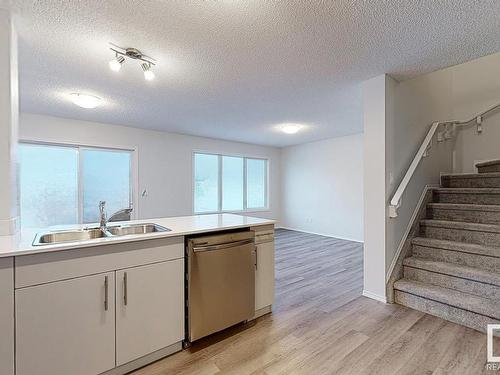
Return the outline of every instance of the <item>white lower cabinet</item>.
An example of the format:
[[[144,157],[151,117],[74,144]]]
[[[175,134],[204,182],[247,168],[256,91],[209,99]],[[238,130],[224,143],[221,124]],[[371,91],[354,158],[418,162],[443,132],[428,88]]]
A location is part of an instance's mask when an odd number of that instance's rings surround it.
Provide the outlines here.
[[[16,325],[16,375],[79,375],[98,374],[115,367],[115,308],[114,304],[115,272],[105,273],[19,289],[15,293]]]
[[[259,243],[256,245],[257,265],[256,269],[255,302],[255,310],[257,311],[265,307],[272,305],[274,301],[274,264],[275,256],[274,241]]]
[[[184,259],[174,259],[147,265],[142,265],[104,273],[20,288],[15,291],[16,339],[16,375],[97,375],[180,342],[184,339]]]
[[[116,356],[117,366],[121,365],[163,348],[178,342],[184,338],[184,259],[180,259],[122,270],[116,272]]]
[[[14,306],[14,273],[13,258],[0,258],[0,375],[14,375],[14,318],[13,314]]]

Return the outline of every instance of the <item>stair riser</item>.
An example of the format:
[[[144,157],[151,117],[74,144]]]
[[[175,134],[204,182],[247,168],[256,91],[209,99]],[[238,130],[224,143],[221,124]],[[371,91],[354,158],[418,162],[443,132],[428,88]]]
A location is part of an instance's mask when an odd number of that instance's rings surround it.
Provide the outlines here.
[[[454,221],[475,223],[494,224],[500,224],[500,211],[480,211],[462,210],[435,208],[430,208],[430,206],[427,210],[428,217],[437,220],[441,220]]]
[[[413,255],[419,258],[450,263],[477,268],[489,271],[496,272],[500,271],[500,257],[496,258],[488,256],[484,256],[477,254],[472,254],[463,252],[444,249],[433,248],[416,245],[413,245],[413,250],[412,248]]]
[[[500,246],[500,233],[482,232],[463,229],[459,229],[436,227],[421,225],[420,231],[422,236],[437,239],[476,244],[488,246]]]
[[[463,325],[481,332],[486,332],[487,324],[500,324],[500,321],[495,319],[444,304],[430,300],[407,293],[396,290],[395,293],[395,302],[404,306],[433,315],[452,322]],[[494,333],[497,337],[498,333],[498,331]]]
[[[447,188],[500,188],[500,177],[495,177],[473,178],[451,178],[451,179],[442,177],[441,182],[441,186]]]
[[[486,166],[482,167],[478,167],[478,172],[481,173],[487,173],[500,172],[500,164],[496,164],[494,165]]]
[[[500,287],[457,277],[420,269],[404,266],[404,278],[411,280],[418,281],[463,292],[476,295],[481,297],[493,299],[500,299]]]
[[[500,194],[487,194],[465,193],[448,193],[435,191],[434,194],[433,201],[437,203],[448,203],[471,204],[500,204]]]

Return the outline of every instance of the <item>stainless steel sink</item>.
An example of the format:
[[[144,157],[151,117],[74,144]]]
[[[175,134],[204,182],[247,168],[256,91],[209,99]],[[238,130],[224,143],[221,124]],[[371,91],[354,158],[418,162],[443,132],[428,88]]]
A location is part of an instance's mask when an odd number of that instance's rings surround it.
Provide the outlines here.
[[[147,223],[145,224],[137,224],[113,226],[108,226],[105,231],[104,231],[99,228],[87,228],[79,230],[68,230],[45,232],[37,233],[33,243],[34,246],[38,246],[50,244],[69,242],[84,241],[101,238],[119,236],[145,234],[159,232],[166,232],[172,230],[153,223]]]
[[[38,233],[35,238],[33,245],[40,245],[67,242],[82,241],[106,237],[105,233],[99,229],[91,228],[93,229],[76,230],[72,230],[56,232],[52,232]]]
[[[171,229],[163,227],[159,225],[151,223],[145,224],[138,224],[130,225],[114,226],[108,227],[107,230],[111,235],[116,236],[144,234],[159,232],[166,232],[171,231]]]

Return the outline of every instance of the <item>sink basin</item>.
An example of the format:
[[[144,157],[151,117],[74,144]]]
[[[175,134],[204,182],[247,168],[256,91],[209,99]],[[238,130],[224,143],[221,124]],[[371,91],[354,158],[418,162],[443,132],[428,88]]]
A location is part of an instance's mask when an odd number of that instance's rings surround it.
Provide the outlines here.
[[[38,245],[58,243],[65,242],[82,241],[100,238],[106,237],[106,234],[99,229],[86,229],[84,230],[64,231],[56,232],[52,232],[37,234],[33,243],[34,245]]]
[[[33,245],[36,246],[67,242],[84,241],[107,237],[146,234],[150,233],[171,231],[172,230],[156,224],[150,223],[144,224],[137,224],[114,226],[108,226],[104,232],[97,228],[88,228],[77,230],[70,230],[47,232],[38,233],[33,241]]]
[[[148,223],[149,224],[126,225],[120,226],[116,226],[108,227],[107,230],[111,235],[116,236],[144,234],[159,232],[165,232],[172,231],[169,229],[156,224]]]

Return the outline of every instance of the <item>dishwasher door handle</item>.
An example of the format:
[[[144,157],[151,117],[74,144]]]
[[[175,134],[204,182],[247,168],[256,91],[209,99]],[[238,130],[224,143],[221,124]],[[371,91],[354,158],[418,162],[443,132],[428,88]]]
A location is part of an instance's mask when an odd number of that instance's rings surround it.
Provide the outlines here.
[[[198,252],[211,251],[225,249],[231,248],[254,243],[253,239],[248,239],[250,240],[245,240],[228,243],[221,244],[217,245],[201,246],[194,246],[193,248],[193,252]]]

